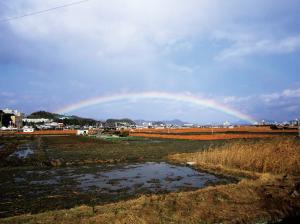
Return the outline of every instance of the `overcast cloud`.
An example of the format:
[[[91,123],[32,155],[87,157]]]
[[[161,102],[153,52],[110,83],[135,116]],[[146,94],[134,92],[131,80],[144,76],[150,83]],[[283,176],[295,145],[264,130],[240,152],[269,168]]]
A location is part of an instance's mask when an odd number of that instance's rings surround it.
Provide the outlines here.
[[[257,119],[273,119],[284,120],[299,117],[300,59],[300,2],[291,0],[268,1],[250,0],[243,1],[235,0],[224,1],[212,0],[165,0],[161,1],[115,0],[109,1],[91,0],[83,3],[37,15],[0,23],[0,107],[12,107],[29,113],[41,109],[53,111],[65,105],[93,97],[123,92],[140,91],[189,92],[194,95],[215,99],[253,116]],[[172,102],[141,102],[105,105],[74,111],[75,114],[98,118],[121,117],[159,119],[169,117],[201,122],[212,120],[236,119],[220,113],[212,116],[211,111]],[[70,0],[26,0],[22,1],[12,0],[0,2],[0,20],[50,8],[74,2]],[[155,109],[163,106],[165,111]],[[254,96],[259,96],[259,100],[253,100]]]

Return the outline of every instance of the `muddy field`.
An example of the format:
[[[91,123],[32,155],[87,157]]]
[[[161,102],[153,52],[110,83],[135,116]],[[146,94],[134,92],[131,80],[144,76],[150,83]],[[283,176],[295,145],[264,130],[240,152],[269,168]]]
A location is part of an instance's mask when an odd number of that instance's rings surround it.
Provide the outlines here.
[[[110,223],[114,222],[139,223],[164,223],[168,222],[179,223],[216,223],[278,222],[284,218],[296,216],[300,208],[300,180],[298,175],[299,159],[299,139],[293,138],[234,139],[207,141],[132,137],[106,140],[72,136],[18,136],[0,139],[0,223]],[[193,163],[193,167],[185,165]],[[269,166],[275,163],[279,166]]]
[[[0,189],[2,193],[0,197],[0,217],[8,217],[14,215],[28,213],[36,213],[55,209],[70,208],[84,204],[91,206],[136,197],[142,194],[165,193],[173,191],[181,191],[194,190],[209,185],[228,182],[228,180],[205,173],[200,173],[188,167],[179,167],[164,162],[169,154],[181,152],[194,152],[206,149],[212,145],[216,146],[224,144],[224,141],[206,142],[171,140],[157,140],[133,137],[108,141],[104,140],[85,137],[69,136],[17,136],[13,137],[1,138],[0,143]]]

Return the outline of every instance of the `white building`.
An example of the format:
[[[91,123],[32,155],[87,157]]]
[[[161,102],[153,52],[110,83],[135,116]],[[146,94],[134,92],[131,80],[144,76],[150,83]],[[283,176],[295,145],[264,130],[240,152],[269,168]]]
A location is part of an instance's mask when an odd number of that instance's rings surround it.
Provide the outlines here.
[[[19,111],[10,109],[8,108],[4,109],[2,111],[7,114],[14,114],[16,116],[21,116],[21,113]]]
[[[77,135],[88,135],[88,132],[90,131],[86,130],[77,130]]]
[[[229,121],[225,121],[223,124],[224,127],[228,127],[232,125],[231,124]]]
[[[22,122],[35,123],[46,123],[54,121],[52,119],[42,118],[26,118],[22,119],[24,121]]]
[[[187,123],[182,125],[184,127],[186,127],[191,128],[195,126],[196,125],[191,123]]]
[[[23,132],[26,133],[30,133],[34,132],[34,128],[26,126],[23,127]]]

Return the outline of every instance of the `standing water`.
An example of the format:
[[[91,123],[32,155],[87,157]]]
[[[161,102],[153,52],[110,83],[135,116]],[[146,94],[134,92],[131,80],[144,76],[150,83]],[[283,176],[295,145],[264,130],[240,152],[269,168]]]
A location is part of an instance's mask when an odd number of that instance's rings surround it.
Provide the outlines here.
[[[103,172],[97,172],[93,174],[82,174],[73,176],[79,183],[78,187],[83,190],[87,190],[90,188],[99,188],[109,192],[117,192],[123,189],[129,193],[133,193],[140,189],[146,189],[152,192],[167,191],[178,191],[184,189],[201,188],[209,184],[216,184],[227,180],[214,176],[214,175],[197,171],[189,167],[172,165],[164,162],[159,163],[149,162],[147,163],[123,166],[125,167]]]
[[[232,180],[220,177],[207,173],[198,171],[186,166],[179,166],[162,162],[159,163],[151,162],[130,165],[126,164],[121,165],[95,165],[73,166],[53,168],[34,168],[30,167],[26,170],[22,169],[7,173],[2,173],[2,181],[0,184],[1,193],[0,198],[5,214],[15,214],[16,209],[10,206],[13,204],[19,211],[26,212],[32,212],[32,204],[37,211],[44,211],[44,207],[49,209],[66,208],[77,206],[81,204],[101,204],[125,199],[137,195],[148,193],[159,193],[185,191],[198,189],[210,185],[222,184],[232,182]],[[22,195],[16,204],[16,192]],[[39,206],[39,202],[46,206]]]
[[[63,187],[64,189],[69,188],[82,192],[96,191],[103,194],[114,194],[123,193],[132,195],[141,192],[151,192],[155,193],[160,192],[167,192],[202,188],[208,185],[212,184],[227,183],[231,181],[211,174],[198,171],[186,166],[180,166],[169,164],[165,162],[155,163],[157,162],[148,162],[144,163],[131,165],[115,166],[110,167],[101,165],[95,166],[72,167],[66,168],[57,168],[42,170],[26,171],[27,175],[21,177],[25,180],[30,178],[30,182],[24,182],[24,184],[28,184],[35,187],[44,186],[54,187],[57,189]],[[69,186],[65,185],[67,179],[69,184]]]
[[[12,157],[16,157],[20,159],[25,159],[31,155],[35,153],[34,152],[32,149],[32,145],[30,144],[25,144],[20,146],[19,146],[17,151],[16,151],[9,156]]]

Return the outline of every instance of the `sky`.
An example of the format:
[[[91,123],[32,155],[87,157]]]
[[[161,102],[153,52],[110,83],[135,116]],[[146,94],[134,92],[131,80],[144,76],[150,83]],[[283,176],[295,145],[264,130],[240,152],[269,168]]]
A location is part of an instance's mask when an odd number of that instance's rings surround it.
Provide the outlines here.
[[[55,112],[66,106],[97,97],[128,93],[163,92],[171,94],[186,94],[212,100],[259,120],[264,119],[282,121],[300,118],[300,0],[225,0],[109,0],[91,0],[34,15],[11,19],[20,16],[49,9],[76,2],[71,0],[11,0],[0,2],[0,108],[12,108],[29,114],[34,111],[43,110]],[[170,120],[176,118],[189,122],[204,123],[230,121],[236,121],[240,119],[226,113],[190,103],[163,99],[143,99],[139,100],[125,100],[109,102],[77,109],[68,113],[97,119],[122,118],[157,120]]]

